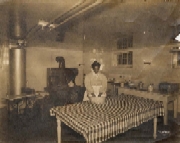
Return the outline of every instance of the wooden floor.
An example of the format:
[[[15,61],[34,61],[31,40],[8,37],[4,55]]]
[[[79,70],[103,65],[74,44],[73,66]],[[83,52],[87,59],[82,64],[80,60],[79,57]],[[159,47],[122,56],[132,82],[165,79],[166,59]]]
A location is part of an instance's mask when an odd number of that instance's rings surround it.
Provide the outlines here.
[[[21,116],[18,120],[14,118],[9,122],[8,123],[7,113],[5,109],[1,109],[3,110],[0,110],[1,119],[0,126],[1,126],[0,133],[0,143],[56,143],[56,121],[55,117],[50,117],[46,120],[42,121],[40,117],[36,116],[31,118],[27,115],[25,116]],[[156,140],[154,140],[152,136],[153,134],[153,122],[151,121],[147,122],[136,128],[134,128],[113,138],[109,139],[106,143],[151,143],[155,142],[160,143],[180,143],[180,126],[179,126],[175,123],[169,120],[169,124],[168,126],[164,126],[162,120],[162,118],[159,118],[158,127],[158,136]],[[63,123],[62,128],[62,137],[63,143],[83,143],[85,142],[84,138],[65,125]],[[170,135],[169,133],[163,133],[163,131],[170,131]]]

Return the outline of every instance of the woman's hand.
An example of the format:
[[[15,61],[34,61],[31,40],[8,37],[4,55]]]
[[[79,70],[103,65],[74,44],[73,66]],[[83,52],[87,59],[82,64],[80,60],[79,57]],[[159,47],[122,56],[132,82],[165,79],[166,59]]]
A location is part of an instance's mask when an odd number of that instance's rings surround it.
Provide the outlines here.
[[[92,97],[96,97],[97,96],[93,93],[91,93]]]
[[[99,93],[98,97],[102,97],[100,96],[104,93]]]
[[[86,95],[89,97],[96,97],[94,93],[92,93],[90,94]]]

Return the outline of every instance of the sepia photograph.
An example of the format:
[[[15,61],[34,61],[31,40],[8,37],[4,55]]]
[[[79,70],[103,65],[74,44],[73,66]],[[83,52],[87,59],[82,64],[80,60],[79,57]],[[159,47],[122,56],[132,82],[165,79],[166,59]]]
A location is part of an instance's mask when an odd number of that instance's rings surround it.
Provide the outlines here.
[[[0,0],[0,143],[180,143],[180,31],[180,0]]]

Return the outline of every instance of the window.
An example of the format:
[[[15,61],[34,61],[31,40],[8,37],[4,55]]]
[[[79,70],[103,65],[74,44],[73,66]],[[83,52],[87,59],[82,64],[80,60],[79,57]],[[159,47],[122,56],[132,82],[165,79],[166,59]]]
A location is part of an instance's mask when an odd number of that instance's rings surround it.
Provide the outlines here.
[[[133,64],[133,54],[132,49],[130,52],[130,48],[134,47],[133,46],[133,34],[122,34],[120,33],[117,42],[116,40],[117,44],[117,47],[113,48],[114,50],[114,52],[112,54],[112,64],[113,66],[122,67],[122,68],[124,67],[131,68]]]
[[[180,51],[176,52],[173,53],[172,62],[172,67],[175,68],[179,68],[180,66]]]
[[[117,42],[117,49],[126,49],[130,47],[133,47],[133,36],[124,36],[123,38],[119,38]]]
[[[180,66],[180,52],[178,52],[177,61],[177,66]]]
[[[131,51],[127,52],[122,52],[117,54],[117,65],[116,63],[117,66],[122,65],[132,66],[133,62],[133,52]]]

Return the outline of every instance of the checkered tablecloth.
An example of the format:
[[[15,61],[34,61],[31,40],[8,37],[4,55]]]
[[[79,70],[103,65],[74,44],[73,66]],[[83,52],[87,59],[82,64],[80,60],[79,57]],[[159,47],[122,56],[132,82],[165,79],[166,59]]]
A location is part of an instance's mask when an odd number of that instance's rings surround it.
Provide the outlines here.
[[[122,133],[147,121],[157,116],[163,116],[164,112],[163,103],[158,101],[156,101],[149,99],[145,99],[140,97],[136,97],[131,95],[120,95],[114,98],[107,98],[105,104],[94,104],[89,101],[85,101],[81,103],[71,104],[72,105],[61,106],[55,107],[50,110],[51,116],[55,116],[63,122],[68,126],[77,132],[84,136],[84,137],[88,143],[92,143],[101,142],[106,140],[117,135],[117,134]]]

